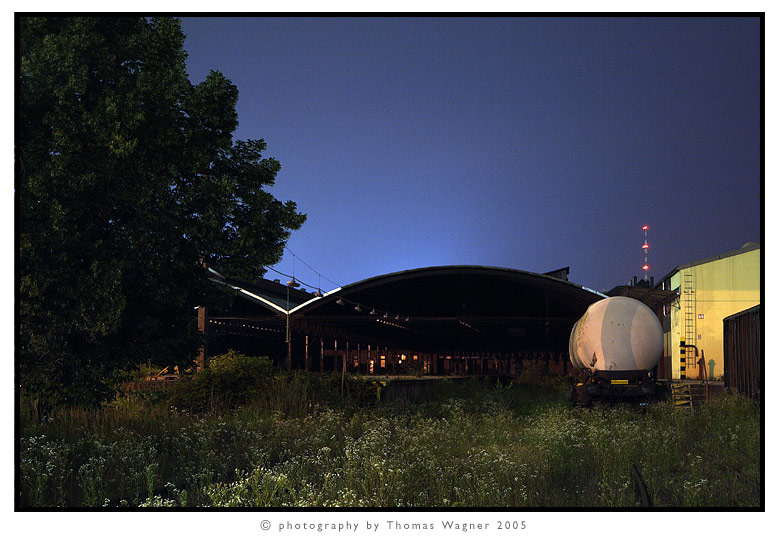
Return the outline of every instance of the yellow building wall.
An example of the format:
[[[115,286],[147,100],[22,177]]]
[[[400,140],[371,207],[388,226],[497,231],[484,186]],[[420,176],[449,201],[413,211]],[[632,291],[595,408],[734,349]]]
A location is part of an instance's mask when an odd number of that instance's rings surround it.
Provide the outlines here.
[[[679,307],[672,307],[670,331],[671,336],[672,370],[674,378],[680,378],[680,340],[685,337],[685,308],[689,301],[693,304],[694,343],[704,355],[708,376],[716,379],[723,376],[723,318],[754,306],[760,303],[760,248],[751,251],[685,268],[672,277],[672,286],[680,285]],[[685,294],[686,282],[685,276],[692,273],[694,294],[689,296]],[[690,366],[686,371],[686,378],[690,379],[699,378],[699,367],[692,370]],[[710,375],[710,360],[714,360],[714,367]]]

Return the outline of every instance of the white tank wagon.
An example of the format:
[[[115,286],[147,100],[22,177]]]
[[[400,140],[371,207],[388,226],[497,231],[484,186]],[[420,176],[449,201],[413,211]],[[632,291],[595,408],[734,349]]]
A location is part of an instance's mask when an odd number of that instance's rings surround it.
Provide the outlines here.
[[[635,401],[644,402],[662,393],[662,387],[656,383],[652,373],[661,358],[663,347],[663,335],[660,323],[655,314],[643,303],[628,297],[610,297],[592,304],[585,313],[573,326],[569,343],[569,355],[575,374],[572,380],[572,402],[586,406],[594,399],[607,399],[611,401]]]

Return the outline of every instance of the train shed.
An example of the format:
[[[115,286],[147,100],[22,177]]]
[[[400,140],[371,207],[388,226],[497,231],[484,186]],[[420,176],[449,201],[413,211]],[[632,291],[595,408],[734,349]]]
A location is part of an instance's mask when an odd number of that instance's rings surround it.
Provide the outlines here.
[[[208,314],[208,331],[212,336],[212,352],[235,348],[254,354],[268,355],[290,368],[320,371],[343,371],[371,374],[504,374],[532,366],[543,371],[564,374],[568,371],[568,340],[571,327],[590,305],[605,296],[567,280],[568,268],[542,274],[513,269],[481,266],[437,266],[403,271],[377,276],[340,287],[321,295],[297,289],[294,279],[287,284],[265,280],[250,284],[219,276],[219,280],[237,290],[239,296],[230,312]]]

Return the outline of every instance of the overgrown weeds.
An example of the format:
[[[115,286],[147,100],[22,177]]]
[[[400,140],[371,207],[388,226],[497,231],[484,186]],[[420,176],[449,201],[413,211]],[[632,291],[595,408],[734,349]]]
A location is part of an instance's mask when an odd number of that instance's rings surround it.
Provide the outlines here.
[[[243,405],[195,414],[158,401],[128,396],[102,410],[63,410],[42,422],[22,421],[18,486],[21,506],[117,507],[134,506],[258,506],[441,507],[452,506],[529,507],[633,507],[639,504],[631,475],[632,464],[641,472],[655,507],[754,507],[760,505],[760,410],[739,396],[728,396],[698,411],[680,411],[662,402],[641,410],[619,407],[568,408],[565,388],[557,382],[503,385],[488,379],[459,384],[443,381],[433,388],[430,399],[420,404],[384,404],[364,408],[338,394],[338,381],[310,374],[277,376]]]

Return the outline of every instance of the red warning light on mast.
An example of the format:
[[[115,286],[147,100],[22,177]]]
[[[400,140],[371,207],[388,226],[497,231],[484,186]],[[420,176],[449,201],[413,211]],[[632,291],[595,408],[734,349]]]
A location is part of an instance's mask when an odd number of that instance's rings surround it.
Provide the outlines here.
[[[648,251],[649,247],[648,240],[648,232],[649,226],[645,224],[642,228],[644,232],[644,242],[642,248],[644,251],[644,264],[641,268],[645,273],[645,280],[647,280],[647,271],[649,270],[648,259]]]

